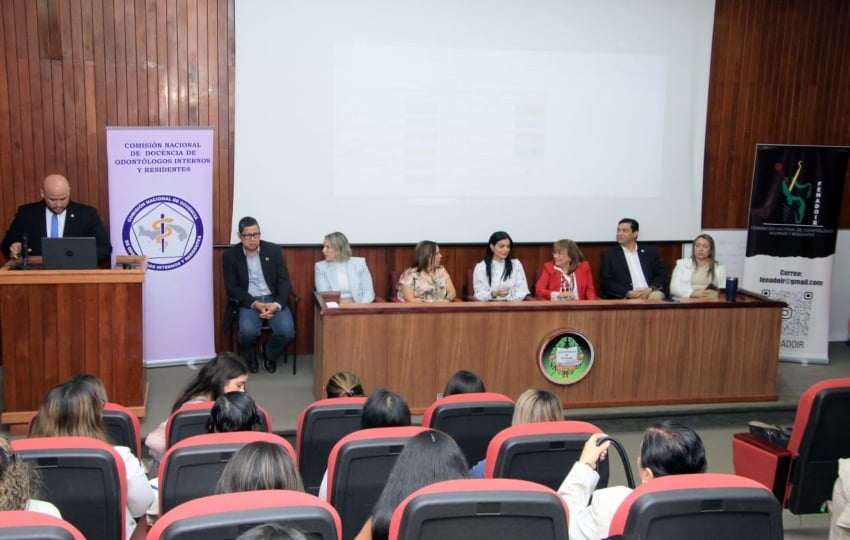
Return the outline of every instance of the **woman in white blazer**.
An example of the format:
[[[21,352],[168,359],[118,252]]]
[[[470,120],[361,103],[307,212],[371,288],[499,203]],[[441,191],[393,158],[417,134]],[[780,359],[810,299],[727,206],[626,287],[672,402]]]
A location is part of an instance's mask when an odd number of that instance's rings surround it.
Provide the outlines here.
[[[363,257],[352,257],[351,247],[345,235],[340,232],[333,232],[324,237],[322,253],[326,259],[315,263],[315,274],[314,278],[315,290],[320,292],[331,291],[340,291],[342,302],[369,303],[374,301],[375,295],[372,277]]]
[[[717,262],[715,256],[715,242],[711,236],[703,233],[697,236],[693,243],[692,255],[689,259],[678,259],[671,278],[670,292],[672,296],[683,298],[717,298],[717,288],[725,286],[726,272],[725,267]]]

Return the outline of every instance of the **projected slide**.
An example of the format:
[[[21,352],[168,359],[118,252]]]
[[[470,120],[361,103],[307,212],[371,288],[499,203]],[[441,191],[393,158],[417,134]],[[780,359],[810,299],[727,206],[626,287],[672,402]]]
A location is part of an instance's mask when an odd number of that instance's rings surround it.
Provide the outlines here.
[[[254,0],[236,3],[236,119],[234,223],[247,214],[259,218],[266,239],[285,244],[318,244],[326,233],[341,229],[355,244],[412,243],[425,238],[444,243],[482,243],[493,230],[508,230],[516,242],[549,242],[564,236],[582,241],[613,241],[617,220],[627,216],[640,220],[642,240],[692,239],[700,225],[706,103],[714,4],[712,0],[600,0],[596,2],[527,0],[414,1],[410,0]]]

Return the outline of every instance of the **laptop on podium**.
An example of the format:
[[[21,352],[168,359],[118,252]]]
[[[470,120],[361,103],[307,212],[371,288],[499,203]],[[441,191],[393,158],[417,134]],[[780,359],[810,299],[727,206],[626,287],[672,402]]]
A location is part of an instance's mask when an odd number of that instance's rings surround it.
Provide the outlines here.
[[[96,241],[94,237],[43,237],[42,242],[42,269],[97,269]]]

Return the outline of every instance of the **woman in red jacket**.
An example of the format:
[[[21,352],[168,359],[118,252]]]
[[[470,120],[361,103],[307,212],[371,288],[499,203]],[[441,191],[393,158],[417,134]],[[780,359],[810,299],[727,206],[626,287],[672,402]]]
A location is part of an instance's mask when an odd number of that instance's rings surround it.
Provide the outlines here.
[[[536,283],[535,290],[536,296],[543,299],[560,300],[590,300],[597,299],[590,266],[575,242],[566,238],[553,243],[553,261],[545,263],[541,274]]]

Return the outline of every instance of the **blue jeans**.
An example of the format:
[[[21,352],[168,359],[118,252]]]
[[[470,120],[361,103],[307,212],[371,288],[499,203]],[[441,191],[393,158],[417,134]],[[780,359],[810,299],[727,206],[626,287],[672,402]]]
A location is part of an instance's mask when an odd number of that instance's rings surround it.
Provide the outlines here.
[[[248,366],[255,365],[257,361],[256,352],[256,342],[262,330],[263,325],[267,324],[273,333],[266,346],[266,360],[276,363],[288,343],[295,339],[295,327],[291,312],[288,306],[283,306],[283,309],[275,313],[270,320],[261,319],[257,310],[249,308],[240,308],[238,326],[238,342]],[[260,302],[270,302],[274,300],[270,297],[258,297],[254,299]]]

